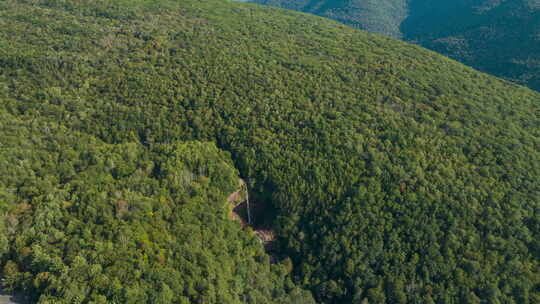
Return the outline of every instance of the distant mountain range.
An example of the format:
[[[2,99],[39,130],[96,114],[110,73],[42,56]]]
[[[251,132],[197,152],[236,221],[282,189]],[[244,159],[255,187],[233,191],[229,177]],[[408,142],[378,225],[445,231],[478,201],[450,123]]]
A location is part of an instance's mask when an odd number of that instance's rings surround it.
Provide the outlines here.
[[[256,3],[281,7],[310,13],[330,18],[362,29],[415,43],[448,56],[482,71],[487,72],[530,87],[540,91],[540,0],[468,0],[446,1],[411,0],[287,0],[255,0]]]

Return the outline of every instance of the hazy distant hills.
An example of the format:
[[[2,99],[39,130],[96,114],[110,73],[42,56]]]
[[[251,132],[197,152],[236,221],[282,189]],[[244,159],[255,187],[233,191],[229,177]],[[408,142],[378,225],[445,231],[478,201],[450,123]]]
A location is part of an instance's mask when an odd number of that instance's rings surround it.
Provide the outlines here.
[[[334,19],[359,28],[416,43],[451,57],[478,69],[528,86],[540,91],[540,0],[463,0],[453,1],[395,0],[373,1],[367,0],[339,1],[307,0],[256,0],[255,2],[303,11]]]

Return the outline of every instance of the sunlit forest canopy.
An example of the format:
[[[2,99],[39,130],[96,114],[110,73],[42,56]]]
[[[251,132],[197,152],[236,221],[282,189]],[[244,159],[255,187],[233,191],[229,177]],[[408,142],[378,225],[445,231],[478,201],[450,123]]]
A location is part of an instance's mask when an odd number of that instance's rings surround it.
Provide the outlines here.
[[[419,47],[361,31],[321,18],[279,9],[221,0],[184,1],[6,1],[0,2],[0,196],[3,223],[0,241],[2,274],[8,287],[24,291],[43,303],[321,303],[540,303],[539,243],[540,221],[540,94],[478,71]],[[252,232],[229,219],[225,199],[238,185],[238,177],[245,179],[252,199],[267,204],[267,217],[277,238],[278,262],[273,264]]]

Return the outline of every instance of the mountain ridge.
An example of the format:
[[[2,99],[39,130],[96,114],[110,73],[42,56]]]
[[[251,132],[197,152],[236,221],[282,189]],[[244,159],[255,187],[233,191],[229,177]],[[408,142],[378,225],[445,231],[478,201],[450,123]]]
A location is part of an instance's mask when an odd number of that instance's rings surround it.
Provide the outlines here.
[[[327,17],[362,29],[415,43],[448,56],[475,68],[535,89],[540,91],[540,59],[537,55],[540,50],[540,6],[537,1],[513,0],[495,1],[489,0],[438,2],[422,0],[389,0],[376,2],[365,0],[359,0],[335,3],[332,8],[324,5],[334,1],[258,0],[254,0],[256,3],[292,9]],[[314,9],[310,3],[314,3],[325,9]]]

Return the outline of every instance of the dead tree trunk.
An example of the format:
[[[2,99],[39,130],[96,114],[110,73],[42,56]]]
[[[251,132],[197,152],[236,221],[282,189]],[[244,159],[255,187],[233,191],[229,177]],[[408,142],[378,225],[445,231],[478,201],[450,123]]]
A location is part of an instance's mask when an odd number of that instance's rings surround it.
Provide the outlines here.
[[[250,207],[249,200],[249,196],[247,184],[244,184],[244,189],[246,193],[246,201],[247,213],[248,225],[252,224],[251,223]]]

